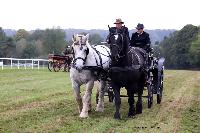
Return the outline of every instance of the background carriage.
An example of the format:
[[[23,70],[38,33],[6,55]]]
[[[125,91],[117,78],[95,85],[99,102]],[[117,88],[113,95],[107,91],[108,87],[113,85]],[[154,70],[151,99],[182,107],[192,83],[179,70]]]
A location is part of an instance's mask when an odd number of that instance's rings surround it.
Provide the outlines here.
[[[49,54],[48,57],[49,62],[48,63],[48,67],[49,71],[56,71],[54,72],[63,71],[68,71],[68,73],[70,69],[70,65],[72,60],[72,56],[71,54],[63,55]]]

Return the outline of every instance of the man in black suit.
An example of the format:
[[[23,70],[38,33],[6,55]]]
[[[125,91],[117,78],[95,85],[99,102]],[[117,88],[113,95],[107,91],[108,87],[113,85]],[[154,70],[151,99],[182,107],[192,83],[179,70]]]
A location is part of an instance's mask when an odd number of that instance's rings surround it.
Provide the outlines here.
[[[150,46],[151,42],[149,36],[149,34],[148,33],[144,31],[144,25],[139,23],[138,22],[137,28],[136,26],[137,32],[133,33],[131,37],[130,46],[137,47],[139,47],[143,49],[147,52],[150,52],[151,50]]]

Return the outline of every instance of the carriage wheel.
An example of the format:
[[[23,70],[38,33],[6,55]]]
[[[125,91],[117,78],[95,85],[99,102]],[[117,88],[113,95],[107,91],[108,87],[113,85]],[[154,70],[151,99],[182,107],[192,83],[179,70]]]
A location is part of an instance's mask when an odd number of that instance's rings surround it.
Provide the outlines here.
[[[66,72],[66,70],[67,64],[62,64],[58,67],[60,67],[60,71],[65,72]]]
[[[153,79],[153,77],[149,76],[147,87],[148,95],[148,108],[151,108],[153,103],[153,87],[154,87],[152,83]]]
[[[54,63],[53,68],[55,72],[58,72],[60,70],[60,66],[59,63]]]
[[[159,82],[159,86],[157,92],[157,104],[160,104],[162,99],[163,87],[163,79],[164,75],[163,74],[163,70],[161,71],[159,76],[160,76]]]
[[[69,72],[70,72],[71,65],[67,65],[66,71]]]
[[[66,63],[64,66],[64,72],[69,72],[70,70],[70,66]]]
[[[148,94],[148,108],[151,108],[153,103],[153,87],[154,86],[151,85],[147,86]]]
[[[48,67],[49,71],[51,71],[52,73],[53,69],[53,62],[51,61],[48,62]]]

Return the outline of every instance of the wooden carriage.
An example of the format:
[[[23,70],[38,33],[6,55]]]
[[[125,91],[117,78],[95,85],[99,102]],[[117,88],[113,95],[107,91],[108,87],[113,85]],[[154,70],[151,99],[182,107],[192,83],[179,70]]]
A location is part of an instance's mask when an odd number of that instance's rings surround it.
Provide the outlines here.
[[[68,73],[70,69],[70,65],[72,60],[72,54],[64,55],[49,54],[48,57],[49,62],[48,63],[48,67],[49,71],[56,71],[54,72],[63,71],[68,71]]]

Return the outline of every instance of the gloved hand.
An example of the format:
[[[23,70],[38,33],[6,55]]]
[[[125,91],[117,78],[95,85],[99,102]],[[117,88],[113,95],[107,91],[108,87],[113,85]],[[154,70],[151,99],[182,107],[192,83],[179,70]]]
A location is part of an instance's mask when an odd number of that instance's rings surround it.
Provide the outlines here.
[[[152,47],[151,49],[150,44],[147,44],[144,48],[148,53],[152,51]]]

